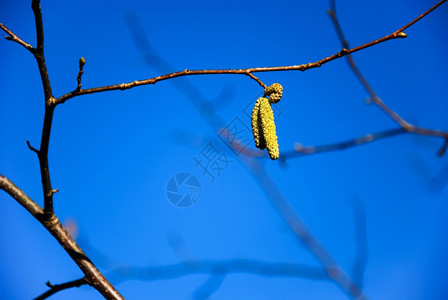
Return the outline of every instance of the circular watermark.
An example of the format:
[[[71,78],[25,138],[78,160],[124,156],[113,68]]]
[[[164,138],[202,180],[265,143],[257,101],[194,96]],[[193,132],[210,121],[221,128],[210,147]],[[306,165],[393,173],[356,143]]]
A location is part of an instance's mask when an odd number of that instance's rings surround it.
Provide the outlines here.
[[[181,208],[189,207],[195,204],[199,198],[201,192],[201,188],[199,180],[193,175],[189,173],[178,173],[171,178],[168,182],[166,188],[166,194],[169,201],[174,205]]]

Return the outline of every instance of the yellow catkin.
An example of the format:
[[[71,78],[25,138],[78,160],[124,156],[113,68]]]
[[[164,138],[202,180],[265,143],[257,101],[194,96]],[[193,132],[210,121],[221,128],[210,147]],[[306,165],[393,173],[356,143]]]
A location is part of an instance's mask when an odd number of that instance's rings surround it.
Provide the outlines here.
[[[274,121],[274,114],[268,99],[263,97],[257,100],[259,103],[259,119],[261,119],[261,124],[263,135],[270,158],[274,160],[279,158],[279,147],[277,139],[275,122]]]
[[[276,128],[274,120],[274,115],[270,104],[279,102],[282,96],[283,88],[279,83],[275,83],[265,89],[265,95],[257,100],[253,109],[251,118],[251,122],[256,148],[263,149],[267,148],[269,155],[272,160],[278,159],[280,155],[276,132]]]
[[[279,102],[282,96],[283,88],[279,83],[275,83],[265,89],[265,96],[269,96],[269,102],[271,103],[275,103]]]
[[[266,148],[266,143],[264,138],[262,129],[262,125],[259,113],[260,109],[260,99],[262,99],[263,98],[259,98],[256,102],[252,112],[251,120],[252,128],[253,133],[256,147],[262,150]]]

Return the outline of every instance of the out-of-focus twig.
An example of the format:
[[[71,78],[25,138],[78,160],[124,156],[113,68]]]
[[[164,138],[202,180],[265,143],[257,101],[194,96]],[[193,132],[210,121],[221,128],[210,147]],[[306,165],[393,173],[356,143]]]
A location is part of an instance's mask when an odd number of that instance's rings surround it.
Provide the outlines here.
[[[339,151],[369,143],[383,139],[407,133],[408,132],[401,128],[396,128],[398,129],[393,129],[370,134],[364,136],[335,143],[313,146],[304,146],[300,143],[296,143],[293,151],[286,151],[282,153],[280,159],[286,160],[287,159],[302,157],[310,155],[318,154],[335,151]]]
[[[446,138],[445,139],[445,140],[442,146],[438,152],[438,156],[442,156],[445,155],[446,152],[448,147],[448,137]]]
[[[54,110],[56,105],[54,99],[51,86],[44,53],[44,38],[43,23],[41,9],[40,0],[32,0],[32,8],[35,18],[37,44],[34,53],[33,53],[37,63],[40,74],[44,92],[45,104],[45,109],[44,120],[41,137],[41,142],[38,156],[40,167],[44,201],[44,213],[50,218],[54,215],[53,202],[53,196],[54,192],[51,184],[48,160],[48,155],[50,136]]]
[[[352,272],[352,276],[353,280],[357,283],[360,288],[363,288],[364,282],[364,275],[367,263],[368,258],[367,227],[366,213],[364,205],[362,201],[359,197],[352,200],[352,204],[354,212],[354,218],[355,222],[354,226],[355,230],[354,237],[355,235],[356,249],[356,258],[353,265]]]
[[[220,128],[222,129],[218,132],[220,136],[226,139],[229,144],[229,146],[233,149],[238,153],[245,155],[245,156],[262,158],[262,157],[266,158],[269,157],[266,153],[266,152],[255,149],[249,148],[246,146],[226,128]]]
[[[354,299],[367,299],[367,297],[360,288],[340,266],[319,240],[315,236],[302,219],[297,213],[289,202],[285,199],[280,190],[261,164],[258,159],[251,157],[241,156],[247,168],[251,169],[251,174],[256,180],[268,198],[275,209],[293,232],[295,236],[310,252],[317,259],[324,269],[328,277],[345,293],[350,297]]]
[[[96,248],[89,240],[86,233],[80,235],[79,242],[87,252],[92,253],[99,265],[104,269],[109,269],[108,275],[115,278],[114,282],[120,282],[128,280],[156,281],[173,279],[194,274],[208,274],[211,276],[223,276],[222,281],[227,274],[249,274],[267,277],[284,277],[297,278],[309,280],[326,281],[330,280],[325,271],[322,267],[286,262],[273,262],[251,259],[238,259],[238,258],[219,260],[202,260],[194,258],[193,255],[179,234],[175,233],[168,235],[167,240],[181,261],[180,263],[156,266],[137,266],[125,265],[118,263],[112,263],[114,260]],[[209,284],[205,282],[201,288],[198,289],[200,295],[204,290],[204,286]],[[207,287],[205,290],[211,291]]]
[[[199,300],[204,300],[209,299],[209,297],[219,289],[223,283],[226,277],[227,273],[224,273],[219,270],[220,267],[218,266],[215,271],[215,268],[206,280],[204,283],[195,290],[193,294],[194,299]]]
[[[400,125],[403,130],[411,133],[430,136],[441,137],[448,141],[448,132],[435,129],[432,129],[416,126],[403,119],[399,114],[394,111],[379,98],[379,97],[363,75],[355,63],[353,57],[348,53],[346,57],[350,67],[370,96],[372,101],[389,116]],[[330,8],[328,12],[334,25],[341,43],[344,48],[349,48],[349,44],[344,34],[341,26],[338,20],[336,13],[335,0],[330,1]],[[439,2],[427,11],[405,26],[394,32],[393,35],[403,38],[407,36],[403,31],[427,15],[447,0],[444,0]],[[443,148],[439,151],[439,155],[444,153]]]
[[[110,274],[118,275],[125,280],[135,279],[140,280],[154,281],[171,279],[194,274],[226,274],[239,273],[250,274],[268,277],[289,277],[323,281],[328,281],[329,279],[324,269],[302,264],[269,262],[250,259],[227,259],[225,260],[187,260],[175,264],[156,266],[124,266],[116,268],[110,271]]]

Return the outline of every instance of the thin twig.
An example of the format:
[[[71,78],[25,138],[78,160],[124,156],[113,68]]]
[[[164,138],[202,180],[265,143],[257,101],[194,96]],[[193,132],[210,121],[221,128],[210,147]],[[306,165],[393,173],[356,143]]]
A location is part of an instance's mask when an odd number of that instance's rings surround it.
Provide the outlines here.
[[[90,260],[68,232],[63,226],[55,215],[50,218],[46,215],[40,206],[30,198],[26,194],[7,178],[1,175],[0,176],[0,189],[4,190],[29,212],[35,218],[42,224],[59,243],[85,275],[85,280],[93,287],[97,290],[107,299],[119,300],[124,299],[114,287],[110,283]]]
[[[259,83],[261,87],[263,87],[265,89],[267,88],[266,84],[265,84],[257,77],[251,73],[248,73],[247,75]]]
[[[50,289],[37,297],[33,299],[36,300],[44,300],[58,292],[68,289],[76,287],[80,287],[80,286],[88,284],[88,283],[84,277],[79,279],[60,284],[53,285],[48,281],[46,284]]]
[[[35,49],[35,48],[21,39],[4,25],[5,24],[0,23],[0,28],[8,34],[8,36],[5,36],[5,39],[15,42],[21,45],[31,52],[32,53],[34,53]]]
[[[77,77],[77,89],[76,87],[75,91],[80,91],[81,89],[82,84],[81,83],[83,72],[84,74],[83,68],[86,62],[83,56],[79,60],[79,71]]]
[[[39,155],[39,151],[35,148],[32,146],[31,145],[29,141],[27,140],[26,142],[29,149],[34,152],[38,155]]]
[[[137,80],[127,83],[123,83],[100,87],[72,91],[54,100],[55,104],[60,104],[76,96],[108,91],[130,89],[134,87],[152,84],[165,80],[184,76],[214,74],[239,74],[249,76],[262,86],[263,86],[262,82],[257,79],[252,73],[259,72],[292,71],[304,71],[313,68],[319,67],[328,62],[367,48],[392,39],[400,38],[402,37],[401,32],[412,25],[442,4],[447,0],[442,0],[430,9],[406,25],[386,36],[360,46],[350,49],[344,48],[340,51],[326,58],[320,60],[316,62],[298,65],[271,67],[261,67],[238,69],[222,69],[200,70],[192,70],[186,69],[182,71],[175,72],[143,80]]]
[[[366,44],[357,47],[349,50],[346,54],[351,54],[377,44],[384,42],[388,40],[399,38],[403,38],[402,32],[413,25],[427,15],[433,11],[437,8],[442,4],[448,0],[441,0],[429,9],[419,16],[404,26],[402,27],[390,34]]]

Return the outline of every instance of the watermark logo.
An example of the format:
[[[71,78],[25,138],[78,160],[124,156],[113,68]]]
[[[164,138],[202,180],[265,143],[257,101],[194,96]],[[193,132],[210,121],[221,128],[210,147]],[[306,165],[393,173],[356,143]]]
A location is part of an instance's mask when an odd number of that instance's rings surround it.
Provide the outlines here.
[[[193,205],[198,201],[201,191],[201,186],[199,180],[193,175],[189,173],[178,173],[171,178],[168,182],[166,188],[166,194],[169,201],[174,205],[178,207],[184,208],[189,207]]]

